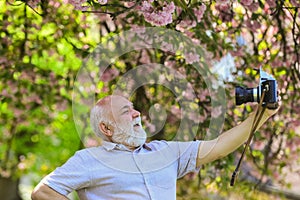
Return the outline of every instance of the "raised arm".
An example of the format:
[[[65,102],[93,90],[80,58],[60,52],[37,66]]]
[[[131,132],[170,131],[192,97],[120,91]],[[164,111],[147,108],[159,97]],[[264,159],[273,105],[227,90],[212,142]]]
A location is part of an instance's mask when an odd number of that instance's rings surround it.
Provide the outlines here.
[[[198,154],[197,165],[198,167],[203,164],[208,163],[223,157],[227,155],[235,150],[243,144],[249,138],[250,132],[255,115],[255,113],[251,113],[249,117],[244,121],[238,125],[225,132],[220,135],[215,139],[201,142],[198,150]],[[277,112],[279,108],[275,110],[271,110],[267,109],[266,110],[257,128],[259,128],[266,120]]]
[[[48,186],[42,183],[39,183],[34,189],[31,195],[32,200],[65,200],[69,200],[68,198],[52,189]]]

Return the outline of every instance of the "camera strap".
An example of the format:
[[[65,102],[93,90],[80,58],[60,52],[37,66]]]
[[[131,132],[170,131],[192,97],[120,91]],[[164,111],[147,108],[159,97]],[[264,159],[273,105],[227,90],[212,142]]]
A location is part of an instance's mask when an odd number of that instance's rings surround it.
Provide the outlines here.
[[[250,143],[251,142],[258,125],[263,115],[266,108],[267,107],[263,105],[263,101],[265,94],[265,90],[263,90],[262,93],[261,98],[259,104],[255,113],[255,115],[250,132],[250,134],[248,140],[247,140],[242,153],[235,170],[232,175],[231,181],[230,182],[230,186],[233,186],[235,182],[235,180],[238,174],[239,174],[239,170],[244,156],[247,148],[249,147]]]

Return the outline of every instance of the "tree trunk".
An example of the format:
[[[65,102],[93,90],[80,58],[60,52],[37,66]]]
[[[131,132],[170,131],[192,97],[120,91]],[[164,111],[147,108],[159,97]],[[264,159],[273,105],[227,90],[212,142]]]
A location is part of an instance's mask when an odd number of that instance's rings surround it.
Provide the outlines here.
[[[19,194],[18,186],[19,184],[19,179],[16,179],[0,177],[0,199],[3,200],[22,200]]]

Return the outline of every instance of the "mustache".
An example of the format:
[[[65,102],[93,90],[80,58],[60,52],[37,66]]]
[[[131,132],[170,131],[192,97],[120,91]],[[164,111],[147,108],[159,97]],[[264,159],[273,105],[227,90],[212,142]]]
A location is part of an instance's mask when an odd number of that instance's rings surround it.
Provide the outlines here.
[[[136,117],[135,119],[134,117],[133,125],[140,125],[141,127],[142,123],[141,117]]]
[[[135,118],[134,118],[132,122],[128,122],[114,123],[114,127],[122,131],[122,132],[126,132],[130,129],[134,128],[136,125],[140,125],[138,126],[142,127],[142,121],[141,117],[137,117]]]

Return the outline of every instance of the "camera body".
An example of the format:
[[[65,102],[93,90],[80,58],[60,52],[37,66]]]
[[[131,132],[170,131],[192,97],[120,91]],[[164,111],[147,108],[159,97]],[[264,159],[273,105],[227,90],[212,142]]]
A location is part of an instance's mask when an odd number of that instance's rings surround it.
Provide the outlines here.
[[[277,82],[272,75],[269,74],[265,72],[260,68],[259,71],[260,76],[260,80],[259,85],[255,88],[246,88],[239,86],[238,85],[235,89],[235,95],[236,105],[240,105],[249,102],[260,102],[261,96],[262,96],[262,92],[265,91],[265,93],[263,101],[263,106],[265,106],[270,109],[276,109],[278,106],[277,84]]]

